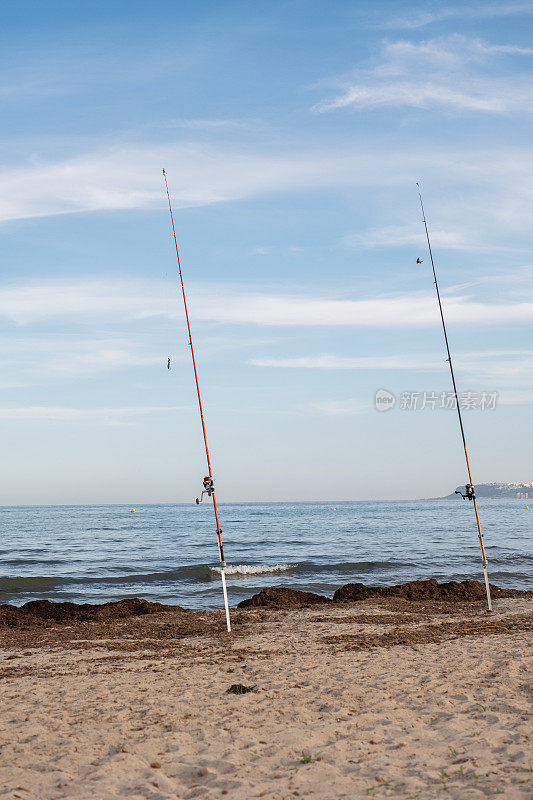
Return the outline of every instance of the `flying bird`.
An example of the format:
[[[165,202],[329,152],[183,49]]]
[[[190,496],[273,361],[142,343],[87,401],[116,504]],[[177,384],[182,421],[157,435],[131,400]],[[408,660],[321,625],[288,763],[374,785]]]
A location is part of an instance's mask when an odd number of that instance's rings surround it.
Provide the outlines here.
[[[424,263],[422,262],[424,261],[419,258],[417,258],[417,262],[415,263],[419,264]]]

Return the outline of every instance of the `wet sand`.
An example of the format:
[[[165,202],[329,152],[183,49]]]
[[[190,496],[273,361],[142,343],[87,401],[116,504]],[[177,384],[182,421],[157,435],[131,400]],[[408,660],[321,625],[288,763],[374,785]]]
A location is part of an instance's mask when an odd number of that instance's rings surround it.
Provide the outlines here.
[[[410,601],[400,597],[382,597],[357,602],[317,603],[302,608],[246,608],[233,611],[234,632],[225,633],[222,613],[163,608],[154,613],[86,619],[12,621],[0,628],[0,797],[11,798],[219,798],[227,796],[235,799],[308,797],[320,800],[374,797],[409,798],[531,798],[532,699],[531,646],[533,639],[533,600],[526,597],[496,599],[492,616],[485,612],[482,603]],[[243,695],[226,692],[237,683],[253,689]]]

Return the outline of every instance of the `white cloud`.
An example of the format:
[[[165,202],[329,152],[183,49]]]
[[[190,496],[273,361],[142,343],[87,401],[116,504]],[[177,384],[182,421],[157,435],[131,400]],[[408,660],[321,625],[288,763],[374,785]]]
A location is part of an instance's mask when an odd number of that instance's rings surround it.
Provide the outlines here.
[[[369,248],[394,245],[395,246],[413,245],[424,250],[426,246],[425,234],[421,225],[406,225],[386,226],[369,230],[362,233],[348,235],[341,240],[341,244],[358,247],[365,247]],[[469,250],[490,249],[494,251],[494,247],[473,238],[471,231],[449,231],[441,229],[431,229],[431,240],[433,245],[442,249],[452,249]]]
[[[434,357],[412,355],[368,356],[354,358],[329,354],[321,354],[316,356],[309,356],[290,358],[255,358],[248,361],[250,365],[261,367],[311,369],[356,370],[367,370],[372,369],[385,370],[389,369],[410,370],[428,370],[442,367],[442,360]]]
[[[436,324],[435,300],[432,295],[402,295],[363,300],[334,300],[278,295],[256,295],[216,297],[204,296],[197,301],[196,314],[200,319],[219,322],[293,326],[311,325],[316,326],[411,326]],[[451,322],[468,323],[490,323],[533,322],[533,302],[492,304],[473,301],[466,297],[457,297],[444,298],[447,319]]]
[[[533,3],[499,3],[493,4],[485,3],[474,5],[447,5],[441,3],[431,8],[424,8],[414,9],[409,15],[393,17],[385,22],[380,23],[379,27],[387,29],[414,29],[438,22],[453,19],[488,19],[516,15],[524,15],[533,13]]]
[[[529,396],[527,391],[533,388],[533,350],[493,350],[469,352],[453,354],[453,361],[456,372],[461,375],[462,381],[467,380],[478,386],[483,382],[493,390],[505,390],[505,398],[514,396],[513,392],[509,393],[506,389],[525,391],[525,396]],[[445,367],[443,353],[432,354],[418,353],[356,357],[350,357],[328,354],[291,358],[256,358],[249,361],[251,365],[261,367],[300,369],[339,370],[389,370],[426,372],[441,372]]]
[[[513,389],[521,389],[527,387],[533,388],[533,350],[524,350],[522,351],[488,351],[484,353],[471,353],[459,354],[453,359],[460,371],[469,376],[471,380],[478,382],[482,381],[491,382],[496,388],[501,389],[509,387]]]
[[[162,180],[162,167],[166,168],[174,207],[178,209],[235,200],[266,192],[354,182],[346,170],[348,160],[353,172],[370,177],[371,165],[367,165],[363,156],[295,152],[276,155],[246,154],[239,150],[180,145],[166,145],[159,148],[124,148],[111,151],[91,153],[57,163],[35,163],[21,168],[2,170],[0,174],[0,221],[91,211],[163,207],[166,201]]]
[[[21,99],[65,97],[69,95],[85,96],[93,90],[108,91],[112,86],[117,91],[129,90],[133,85],[138,93],[140,88],[170,76],[177,79],[197,68],[201,55],[198,47],[163,48],[159,37],[156,47],[140,47],[128,37],[122,37],[121,43],[109,48],[103,46],[101,41],[93,47],[86,36],[83,44],[70,37],[61,37],[61,43],[46,41],[46,36],[32,42],[31,47],[20,46],[16,39],[5,43],[3,48],[4,68],[0,77],[0,96],[5,101],[14,101],[20,104]]]
[[[516,269],[497,274],[479,275],[471,280],[462,282],[448,287],[447,291],[452,294],[465,292],[475,286],[481,286],[485,285],[495,289],[500,297],[504,291],[507,298],[519,297],[521,299],[533,297],[533,266],[529,265],[525,265]]]
[[[338,401],[329,401],[310,403],[309,408],[313,411],[322,415],[329,416],[354,416],[365,413],[372,409],[373,405],[369,402],[362,401],[357,399],[350,399]]]
[[[162,342],[158,350],[153,344],[151,353],[145,343],[114,337],[106,338],[87,338],[76,335],[62,336],[48,336],[42,335],[39,337],[29,336],[22,338],[11,337],[0,340],[0,370],[3,377],[10,376],[23,377],[26,381],[45,378],[78,377],[128,367],[152,366],[166,364],[167,353]]]
[[[363,247],[370,249],[379,247],[402,246],[417,247],[419,252],[428,262],[426,237],[421,224],[386,226],[370,229],[361,233],[349,234],[340,240],[341,245],[359,248]],[[488,235],[480,230],[464,227],[449,229],[434,227],[429,230],[433,249],[469,251],[489,253],[503,253],[516,252],[521,249],[515,245],[498,245],[491,242]]]
[[[347,107],[360,108],[385,106],[423,108],[444,108],[459,111],[465,110],[495,113],[511,112],[530,113],[533,92],[529,75],[514,71],[510,72],[490,71],[491,62],[498,56],[532,56],[533,50],[509,45],[492,45],[479,39],[471,39],[456,35],[417,43],[402,41],[384,43],[380,63],[373,69],[358,71],[349,81],[345,81],[343,91],[333,99],[318,104],[314,109],[321,112]]]
[[[54,406],[31,406],[29,407],[0,407],[0,419],[11,420],[51,420],[74,421],[82,419],[123,419],[148,414],[161,414],[179,411],[190,410],[181,406],[151,407],[129,407],[107,408],[78,408]]]
[[[357,108],[384,106],[426,108],[443,106],[459,110],[466,110],[501,113],[509,109],[510,98],[498,93],[481,91],[477,94],[465,92],[432,82],[417,83],[396,80],[376,85],[365,85],[360,83],[351,87],[336,99],[317,106],[318,111],[328,111],[351,106]],[[525,93],[513,103],[517,109],[528,99]]]
[[[327,416],[344,416],[349,417],[367,413],[374,410],[375,407],[373,403],[355,398],[327,401],[310,403],[308,407],[312,412]],[[526,390],[506,390],[498,392],[497,406],[533,405],[533,389]]]
[[[115,317],[117,319],[139,319],[158,316],[169,317],[177,315],[180,311],[179,301],[176,284],[159,282],[111,280],[66,281],[50,280],[27,285],[8,285],[0,290],[0,316],[21,324],[29,323],[34,321],[59,319],[78,320],[85,318]]]
[[[434,325],[437,319],[435,299],[431,293],[403,294],[358,300],[239,291],[229,292],[211,284],[206,288],[195,286],[190,291],[192,316],[198,320],[220,323],[271,326],[412,326]],[[174,284],[143,281],[100,281],[61,283],[57,281],[37,283],[32,286],[12,286],[0,291],[0,316],[21,324],[39,320],[65,319],[79,321],[86,319],[138,320],[153,317],[174,317],[183,313]],[[467,295],[446,295],[443,299],[448,322],[462,323],[509,324],[533,321],[533,302],[526,301],[490,303],[473,300]]]
[[[234,128],[239,126],[241,124],[235,120],[227,119],[205,119],[198,118],[194,119],[186,119],[175,122],[176,127],[198,130],[208,129]]]
[[[471,391],[498,392],[498,405],[511,406],[533,404],[533,350],[487,350],[457,353],[452,356],[456,373],[460,376],[459,392],[463,391],[462,386]],[[422,354],[354,358],[326,355],[289,359],[259,359],[254,362],[259,366],[306,368],[311,369],[379,369],[415,370],[420,372],[447,371],[443,358]],[[356,398],[311,403],[309,407],[315,412],[327,416],[355,416],[373,409],[373,403]],[[420,389],[430,391],[431,387],[427,386]]]
[[[428,188],[428,214],[436,245],[458,249],[489,249],[507,244],[501,237],[513,236],[508,243],[515,248],[521,245],[515,234],[530,231],[533,190],[529,175],[533,167],[533,155],[530,148],[463,150],[431,147],[384,151],[375,146],[335,152],[288,152],[268,156],[237,153],[233,150],[188,148],[168,145],[156,151],[148,148],[95,153],[53,164],[28,166],[0,172],[0,220],[97,210],[160,208],[161,214],[167,214],[161,178],[161,164],[167,165],[175,208],[234,200],[273,191],[280,192],[326,187],[358,187],[361,191],[382,192],[383,213],[397,224],[345,238],[344,242],[370,247],[381,243],[422,244],[421,225],[416,233],[416,180],[423,179]],[[459,184],[463,187],[460,198],[455,194]],[[179,237],[181,220],[176,213]]]
[[[506,390],[501,392],[500,393],[498,399],[498,405],[526,405],[533,404],[533,390]]]

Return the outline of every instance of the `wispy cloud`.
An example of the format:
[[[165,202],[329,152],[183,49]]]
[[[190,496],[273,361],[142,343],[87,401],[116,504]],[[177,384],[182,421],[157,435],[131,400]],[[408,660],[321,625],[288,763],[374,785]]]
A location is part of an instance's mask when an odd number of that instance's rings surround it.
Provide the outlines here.
[[[435,357],[412,355],[404,355],[349,357],[330,354],[320,354],[315,356],[308,356],[289,358],[253,358],[247,362],[251,365],[261,367],[304,369],[353,370],[425,370],[442,367],[442,361]]]
[[[373,228],[366,231],[345,236],[340,241],[341,245],[359,248],[363,247],[370,249],[380,247],[416,246],[421,253],[425,252],[427,246],[425,234],[420,224],[408,224]],[[458,227],[447,229],[432,226],[430,231],[432,247],[442,250],[449,250],[470,251],[482,253],[503,253],[516,252],[521,250],[516,244],[502,245],[494,244],[487,233],[474,228]],[[523,248],[524,252],[529,252],[529,248]]]
[[[312,412],[327,416],[354,416],[362,414],[372,410],[373,406],[371,402],[355,399],[346,399],[348,400],[329,401],[310,403],[309,407]]]
[[[381,297],[363,300],[335,300],[284,295],[261,295],[248,294],[229,296],[202,295],[195,302],[197,318],[214,322],[282,326],[401,326],[431,325],[435,323],[435,298],[428,294]],[[448,297],[444,300],[449,321],[461,323],[489,323],[494,324],[533,321],[533,302],[513,303],[484,303],[474,301],[465,296]]]
[[[84,319],[112,318],[124,320],[140,319],[150,317],[173,317],[179,313],[175,286],[169,283],[144,281],[124,281],[112,280],[62,281],[45,281],[27,285],[9,285],[0,290],[0,316],[21,324],[44,320],[64,319],[74,321]]]
[[[435,296],[427,293],[380,296],[361,300],[337,299],[289,294],[251,293],[245,290],[231,292],[211,285],[207,287],[191,286],[191,301],[196,319],[217,323],[268,326],[420,326],[436,324]],[[0,316],[20,324],[38,320],[66,319],[71,320],[107,318],[127,320],[145,319],[151,317],[174,317],[182,312],[176,298],[174,285],[144,281],[100,281],[61,282],[56,281],[36,283],[30,286],[12,286],[0,291]],[[510,324],[533,321],[533,302],[527,301],[490,303],[473,300],[466,294],[445,296],[444,301],[448,321],[457,323]]]
[[[500,392],[498,400],[498,405],[510,405],[514,406],[519,405],[533,405],[533,389],[527,390],[511,390],[513,389]]]
[[[75,378],[123,368],[135,368],[165,364],[167,356],[163,347],[152,346],[152,351],[145,343],[132,341],[117,337],[101,338],[82,337],[78,335],[62,336],[48,336],[41,334],[40,338],[30,335],[23,338],[9,337],[0,341],[0,370],[4,380],[7,376],[25,380],[25,385],[41,378]]]
[[[528,3],[511,3],[448,5],[441,3],[432,7],[415,8],[407,15],[393,17],[381,23],[377,27],[384,29],[415,29],[438,22],[455,19],[466,20],[489,19],[518,15],[525,15],[533,13],[533,4]]]
[[[206,130],[215,129],[234,128],[240,125],[239,121],[228,119],[205,119],[197,118],[195,119],[188,119],[180,120],[175,123],[175,127],[196,130]]]
[[[529,75],[514,71],[491,70],[491,64],[499,57],[510,56],[531,57],[533,50],[509,45],[493,45],[479,39],[471,39],[458,35],[415,43],[407,41],[385,42],[382,47],[381,60],[375,68],[357,71],[352,78],[341,83],[343,90],[336,97],[316,105],[315,110],[322,112],[348,107],[364,108],[385,106],[423,108],[445,108],[450,110],[498,113],[511,112],[529,113],[533,96]]]
[[[457,353],[453,355],[454,365],[463,385],[468,381],[470,390],[480,386],[484,391],[498,391],[498,405],[509,406],[520,406],[533,404],[533,350],[488,350]],[[283,359],[258,359],[253,362],[260,366],[288,368],[323,369],[388,370],[427,372],[444,371],[446,367],[443,360],[424,354],[409,354],[405,355],[355,358],[327,355],[312,356],[305,358]],[[327,416],[354,416],[374,410],[373,402],[359,398],[344,399],[310,403],[309,407],[312,412]]]
[[[257,246],[252,249],[252,255],[270,255],[272,251],[272,249],[268,247],[262,246]]]
[[[83,419],[109,420],[130,418],[148,414],[162,414],[190,409],[181,406],[149,407],[85,408],[79,408],[55,406],[31,406],[29,407],[0,407],[0,419],[9,420],[49,420],[76,421]]]
[[[237,152],[231,150],[167,145],[158,149],[125,149],[93,153],[57,163],[37,164],[0,172],[0,221],[80,212],[160,208],[163,214],[165,200],[160,179],[162,164],[167,167],[175,209],[236,200],[272,192],[305,191],[326,187],[386,190],[386,197],[395,199],[388,215],[400,223],[344,238],[344,243],[364,246],[422,243],[421,230],[412,224],[416,208],[415,181],[421,177],[432,191],[428,198],[429,221],[439,221],[432,232],[436,245],[458,249],[489,249],[493,246],[502,247],[502,238],[514,234],[510,244],[520,247],[515,232],[529,231],[533,190],[529,175],[533,165],[533,155],[530,147],[478,150],[431,147],[396,150],[365,146],[336,152],[289,152],[268,155]],[[459,181],[464,190],[457,202],[449,203],[450,193],[455,191]],[[413,205],[406,208],[406,196],[412,197]],[[260,243],[258,253],[267,247]]]
[[[444,366],[442,354],[411,353],[407,354],[383,355],[357,357],[350,357],[328,354],[290,358],[252,358],[248,363],[254,366],[287,369],[340,370],[387,370],[425,372],[443,371]],[[533,350],[489,350],[485,351],[461,352],[454,353],[453,360],[457,372],[472,382],[489,381],[494,389],[512,388],[517,389],[533,388]]]
[[[486,351],[488,352],[459,354],[453,358],[459,369],[473,381],[490,381],[497,389],[523,389],[527,387],[533,390],[533,350],[510,351]]]
[[[425,235],[420,225],[406,225],[386,226],[369,230],[362,233],[353,234],[343,237],[341,244],[350,246],[371,248],[385,246],[395,246],[414,245],[420,248],[425,248],[426,244]],[[452,231],[431,229],[431,238],[433,245],[445,249],[476,250],[489,248],[489,246],[472,237],[472,231]]]
[[[311,412],[326,416],[345,416],[347,417],[356,416],[374,411],[375,407],[373,403],[357,398],[349,398],[350,399],[324,401],[309,403],[308,407]],[[509,406],[520,406],[533,404],[533,389],[525,389],[523,390],[506,390],[498,392],[498,405]]]
[[[363,155],[290,152],[270,155],[244,153],[234,148],[221,149],[187,145],[168,145],[160,147],[126,148],[90,153],[55,163],[32,163],[26,167],[0,171],[0,221],[100,210],[109,211],[165,206],[161,170],[166,167],[175,209],[199,206],[245,198],[272,191],[319,186],[350,184],[354,179],[347,177],[349,173],[370,177],[372,165],[366,165]]]
[[[40,100],[86,93],[98,88],[100,94],[115,90],[128,90],[133,86],[136,90],[166,78],[178,77],[191,72],[203,59],[199,49],[192,46],[169,49],[161,47],[161,42],[154,46],[141,48],[127,37],[120,37],[122,41],[109,48],[91,45],[86,38],[82,43],[70,37],[62,37],[61,42],[47,43],[44,36],[41,46],[34,41],[31,47],[11,46],[5,41],[3,49],[3,68],[0,80],[0,96],[5,101],[19,102],[30,98]]]

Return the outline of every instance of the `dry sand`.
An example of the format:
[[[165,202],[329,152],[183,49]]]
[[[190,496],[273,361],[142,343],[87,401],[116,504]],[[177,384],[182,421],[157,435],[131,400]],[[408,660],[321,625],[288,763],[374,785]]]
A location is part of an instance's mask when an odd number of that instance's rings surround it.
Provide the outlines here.
[[[497,599],[493,615],[484,614],[481,604],[426,604],[372,599],[359,603],[318,606],[292,610],[252,608],[234,611],[234,633],[224,633],[222,615],[175,610],[115,620],[0,628],[0,798],[151,798],[281,798],[307,797],[319,800],[366,798],[524,798],[532,796],[530,778],[532,681],[528,671],[532,634],[531,599]],[[232,683],[256,687],[256,691],[240,695],[226,693]]]

